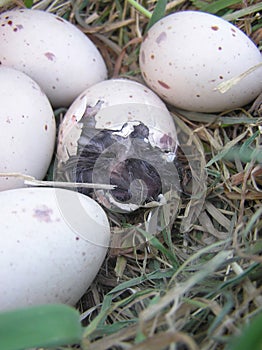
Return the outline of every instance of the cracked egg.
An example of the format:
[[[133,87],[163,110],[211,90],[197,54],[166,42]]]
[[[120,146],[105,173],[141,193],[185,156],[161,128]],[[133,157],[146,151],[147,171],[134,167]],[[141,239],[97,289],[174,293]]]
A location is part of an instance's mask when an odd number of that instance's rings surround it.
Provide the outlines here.
[[[142,207],[147,207],[163,205],[166,200],[165,194],[171,191],[179,191],[179,179],[175,164],[177,144],[176,128],[172,117],[164,104],[158,96],[142,84],[125,79],[113,79],[98,83],[83,92],[74,102],[68,110],[60,126],[58,139],[57,160],[54,176],[54,180],[75,182],[80,192],[92,196],[106,208],[121,212],[130,212]],[[91,190],[81,185],[81,183],[95,183],[113,186],[111,190],[99,189]]]

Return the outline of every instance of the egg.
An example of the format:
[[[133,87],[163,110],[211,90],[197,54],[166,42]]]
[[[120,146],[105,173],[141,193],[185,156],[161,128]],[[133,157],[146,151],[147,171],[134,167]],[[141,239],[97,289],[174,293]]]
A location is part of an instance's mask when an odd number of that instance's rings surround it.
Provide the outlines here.
[[[92,199],[82,194],[69,190],[54,188],[23,188],[0,192],[0,199],[1,204],[0,223],[1,230],[0,235],[1,242],[0,251],[0,310],[6,310],[41,304],[60,303],[74,305],[85,292],[97,274],[105,257],[110,238],[110,229],[106,214],[101,207]]]
[[[165,105],[157,95],[142,84],[126,79],[111,79],[94,85],[86,90],[76,99],[67,112],[59,128],[57,155],[57,163],[54,174],[54,178],[59,181],[68,181],[80,183],[96,183],[116,186],[113,190],[96,189],[94,195],[99,202],[108,209],[127,212],[133,211],[144,205],[154,201],[160,203],[164,193],[169,191],[175,182],[178,186],[177,172],[173,164],[177,146],[177,138],[175,124]],[[90,194],[90,189],[80,188],[83,193]]]
[[[19,9],[5,12],[0,15],[0,60],[1,64],[15,68],[24,72],[36,81],[42,88],[50,100],[54,107],[66,107],[85,89],[91,85],[107,78],[107,71],[103,58],[91,40],[85,35],[74,25],[60,17],[44,11],[28,9]]]
[[[0,103],[1,107],[0,112],[0,173],[3,175],[6,173],[19,173],[29,175],[42,180],[46,173],[52,158],[53,154],[56,135],[56,126],[52,108],[46,96],[36,82],[23,73],[11,68],[0,66]],[[7,176],[0,176],[0,191],[24,186],[23,180],[13,177]]]
[[[167,102],[181,109],[202,112],[218,112],[243,106],[249,103],[262,91],[262,69],[261,65],[262,59],[260,52],[253,42],[240,30],[235,26],[221,18],[211,14],[195,11],[182,11],[166,16],[151,27],[145,36],[141,46],[139,61],[143,77],[148,86]],[[239,76],[256,66],[258,67],[251,72],[225,92],[220,89],[220,84]]]

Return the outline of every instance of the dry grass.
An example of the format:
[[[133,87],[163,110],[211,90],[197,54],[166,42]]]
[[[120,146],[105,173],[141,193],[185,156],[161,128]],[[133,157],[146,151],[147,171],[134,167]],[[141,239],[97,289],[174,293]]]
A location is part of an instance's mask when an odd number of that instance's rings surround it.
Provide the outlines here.
[[[207,174],[207,192],[202,210],[196,221],[185,222],[186,215],[194,209],[186,198],[182,199],[175,223],[153,239],[135,248],[126,248],[123,240],[117,249],[111,249],[98,276],[78,305],[85,327],[85,336],[81,348],[90,350],[121,349],[143,350],[178,349],[224,349],[230,338],[240,333],[243,325],[248,323],[253,316],[262,311],[262,247],[261,240],[262,218],[262,166],[252,156],[252,150],[261,148],[261,98],[255,105],[216,115],[208,115],[172,110],[179,125],[196,138],[203,148]],[[34,3],[34,7],[44,9],[66,17],[92,39],[99,48],[106,62],[110,77],[122,76],[141,81],[138,63],[139,46],[148,20],[144,15],[140,14],[126,1],[88,1],[42,0]],[[245,0],[221,11],[261,47],[262,29],[261,18],[255,6],[261,5],[260,1]],[[168,12],[189,9],[196,9],[209,1],[197,1],[177,0],[168,2]],[[153,11],[156,0],[142,2],[148,11]],[[114,234],[119,237],[123,223],[114,229]],[[188,229],[181,232],[181,224]]]

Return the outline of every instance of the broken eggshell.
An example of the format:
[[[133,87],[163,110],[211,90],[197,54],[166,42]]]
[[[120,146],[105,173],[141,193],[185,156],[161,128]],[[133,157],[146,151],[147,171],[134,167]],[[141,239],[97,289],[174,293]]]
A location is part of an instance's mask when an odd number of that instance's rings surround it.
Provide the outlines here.
[[[0,16],[0,61],[2,65],[13,67],[27,74],[39,84],[46,94],[54,107],[65,107],[70,105],[73,101],[83,90],[92,85],[107,78],[107,71],[106,66],[102,57],[98,50],[90,39],[74,25],[60,17],[45,11],[28,9],[18,9],[4,12]]]
[[[76,99],[67,112],[61,125],[59,131],[57,155],[57,164],[54,175],[55,180],[73,182],[110,184],[117,187],[112,190],[105,190],[99,189],[94,191],[96,199],[108,209],[129,212],[137,209],[142,206],[161,205],[165,202],[164,194],[174,187],[179,188],[179,180],[174,162],[177,145],[176,129],[173,119],[164,104],[156,94],[142,84],[125,79],[114,79],[98,83],[86,90]],[[82,193],[90,194],[90,190],[79,188]]]
[[[257,47],[240,29],[221,18],[210,14],[197,11],[181,11],[169,15],[161,19],[149,29],[141,45],[139,61],[142,75],[149,87],[168,103],[185,110],[203,112],[218,112],[240,107],[254,100],[261,93],[262,83],[262,57]],[[224,92],[220,89],[221,83],[225,84],[232,79],[238,77],[251,69],[255,69]]]
[[[110,239],[110,229],[107,217],[101,206],[90,198],[74,191],[55,188],[24,188],[0,192],[1,209],[0,218],[0,225],[1,229],[0,236],[1,241],[0,252],[0,283],[1,287],[0,296],[0,311],[41,304],[62,303],[73,305],[82,297],[100,269],[106,254]]]

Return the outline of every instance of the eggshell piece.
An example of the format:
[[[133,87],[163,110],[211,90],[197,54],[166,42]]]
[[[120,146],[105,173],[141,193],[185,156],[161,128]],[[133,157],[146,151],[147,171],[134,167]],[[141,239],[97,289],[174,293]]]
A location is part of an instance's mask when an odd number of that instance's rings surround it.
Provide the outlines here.
[[[174,150],[177,145],[176,129],[173,119],[164,103],[154,92],[144,85],[137,82],[126,79],[110,79],[98,83],[83,91],[73,103],[68,110],[60,126],[59,131],[58,150],[57,150],[59,161],[66,161],[69,155],[77,154],[77,142],[80,137],[82,121],[89,115],[95,115],[96,124],[95,127],[100,130],[106,129],[111,130],[119,130],[127,122],[141,121],[150,128],[150,136],[153,142],[160,147],[164,147],[160,139],[164,135],[171,141],[170,147]]]
[[[74,305],[85,292],[98,272],[105,257],[110,237],[110,230],[108,221],[104,211],[97,203],[88,197],[73,191],[54,188],[25,188],[6,191],[0,193],[1,208],[0,219],[1,230],[0,235],[1,242],[0,249],[0,283],[1,287],[0,296],[0,310],[5,310],[49,303],[62,303]]]
[[[52,158],[54,148],[56,132],[56,126],[52,108],[46,96],[37,84],[28,76],[21,72],[11,68],[0,66],[0,169],[0,173],[19,173],[29,175],[42,180],[46,173]],[[20,187],[24,186],[23,180],[6,176],[0,176],[0,190]]]
[[[142,74],[146,82],[158,95],[171,104],[182,109],[203,112],[217,112],[246,105],[258,96],[262,88],[262,66],[259,67],[226,92],[222,93],[218,90],[219,84],[238,76],[246,71],[262,62],[261,54],[253,42],[240,30],[230,23],[217,16],[197,11],[183,11],[166,16],[149,29],[141,45],[140,56],[140,65]]]
[[[101,55],[91,40],[78,29],[78,28],[62,18],[44,11],[27,9],[21,9],[4,12],[0,16],[0,60],[1,64],[13,67],[26,73],[38,83],[45,92],[54,107],[68,106],[82,91],[91,85],[107,78],[107,72],[105,64]]]

